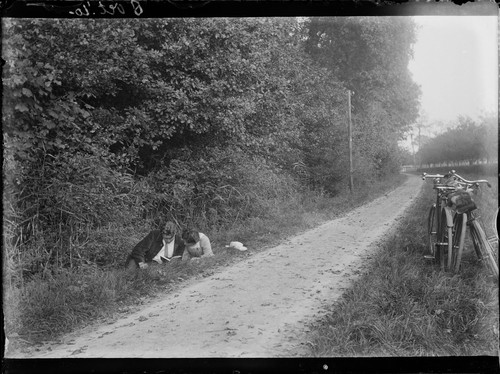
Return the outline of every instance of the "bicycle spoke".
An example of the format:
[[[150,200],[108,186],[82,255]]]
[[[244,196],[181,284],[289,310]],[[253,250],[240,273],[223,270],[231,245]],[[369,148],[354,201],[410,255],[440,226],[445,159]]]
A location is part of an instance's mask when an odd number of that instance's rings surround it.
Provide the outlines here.
[[[429,259],[436,259],[436,253],[437,231],[438,233],[437,227],[436,206],[434,205],[429,209],[428,222],[428,249],[429,255],[423,256]]]

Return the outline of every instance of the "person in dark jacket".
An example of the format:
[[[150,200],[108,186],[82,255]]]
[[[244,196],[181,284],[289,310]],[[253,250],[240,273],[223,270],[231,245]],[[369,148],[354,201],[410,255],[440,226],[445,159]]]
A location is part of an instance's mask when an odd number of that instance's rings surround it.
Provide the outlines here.
[[[126,262],[126,267],[130,269],[134,269],[138,267],[142,269],[147,268],[149,263],[155,262],[160,264],[167,262],[174,257],[183,255],[184,249],[184,242],[181,237],[177,232],[176,225],[168,220],[161,230],[153,230],[134,247]]]

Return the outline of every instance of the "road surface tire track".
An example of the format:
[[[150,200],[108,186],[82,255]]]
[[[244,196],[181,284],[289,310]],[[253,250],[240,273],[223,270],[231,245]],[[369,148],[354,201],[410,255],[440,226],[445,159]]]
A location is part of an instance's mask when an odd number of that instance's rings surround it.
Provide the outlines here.
[[[30,352],[30,358],[114,358],[119,357],[144,358],[229,357],[288,357],[308,355],[306,340],[307,325],[326,312],[327,308],[349,288],[367,265],[377,249],[377,243],[386,236],[421,190],[422,180],[410,174],[404,184],[391,192],[350,212],[343,217],[327,222],[206,278],[188,281],[184,287],[170,294],[160,297],[144,308],[110,324],[88,327],[65,336],[61,345],[46,345],[37,352]],[[27,357],[19,352],[9,357]]]

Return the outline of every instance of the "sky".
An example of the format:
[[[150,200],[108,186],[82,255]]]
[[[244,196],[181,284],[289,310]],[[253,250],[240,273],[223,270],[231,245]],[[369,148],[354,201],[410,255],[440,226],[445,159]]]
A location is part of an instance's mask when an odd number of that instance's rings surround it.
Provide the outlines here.
[[[429,122],[453,122],[460,114],[474,118],[485,112],[496,113],[498,106],[498,45],[497,38],[498,18],[494,16],[415,16],[414,19],[418,26],[417,41],[414,47],[414,55],[409,67],[415,82],[421,86],[421,110]],[[430,134],[440,132],[447,128],[435,126],[427,130]]]

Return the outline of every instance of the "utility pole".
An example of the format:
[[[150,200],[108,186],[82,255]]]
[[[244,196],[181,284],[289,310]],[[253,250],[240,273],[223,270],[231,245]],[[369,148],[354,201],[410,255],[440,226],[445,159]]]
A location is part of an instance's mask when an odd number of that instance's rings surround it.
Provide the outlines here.
[[[352,135],[351,114],[351,92],[352,91],[348,90],[348,134],[349,156],[349,187],[351,194],[353,191],[353,172],[352,151]]]
[[[416,167],[416,160],[414,147],[413,134],[414,133],[410,133],[411,143],[412,148],[413,162],[413,166]]]
[[[418,127],[418,148],[420,152],[420,156],[419,158],[420,164],[420,168],[422,168],[422,161],[421,144],[421,130],[422,126],[421,123]]]

